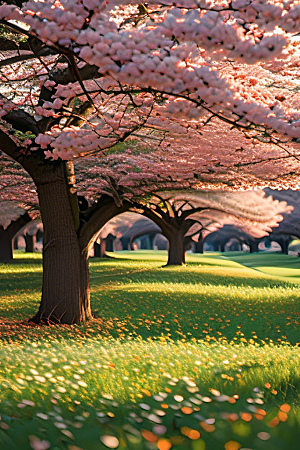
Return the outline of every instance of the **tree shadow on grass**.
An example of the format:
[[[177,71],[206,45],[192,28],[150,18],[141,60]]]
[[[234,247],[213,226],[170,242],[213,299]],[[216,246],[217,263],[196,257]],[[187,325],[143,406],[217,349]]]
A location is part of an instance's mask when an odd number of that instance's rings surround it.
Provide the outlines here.
[[[269,276],[262,274],[255,276],[253,271],[242,267],[226,267],[216,270],[212,267],[192,263],[185,267],[150,268],[135,262],[132,266],[124,266],[122,262],[112,263],[91,264],[91,288],[92,311],[97,319],[86,325],[66,327],[49,327],[50,333],[58,338],[71,339],[79,334],[84,335],[112,337],[123,339],[140,337],[145,340],[151,338],[156,339],[163,335],[172,340],[234,340],[238,342],[245,340],[272,340],[279,343],[284,340],[294,344],[298,341],[298,317],[300,309],[297,287],[291,283],[283,283]],[[20,319],[25,321],[35,313],[38,306],[42,273],[33,270],[40,268],[42,264],[38,263],[30,266],[19,265],[20,272],[12,273],[2,273],[0,280],[2,328],[6,319],[14,321],[1,335],[18,340],[24,326]],[[44,327],[36,328],[26,325],[26,334],[35,338],[42,337]]]

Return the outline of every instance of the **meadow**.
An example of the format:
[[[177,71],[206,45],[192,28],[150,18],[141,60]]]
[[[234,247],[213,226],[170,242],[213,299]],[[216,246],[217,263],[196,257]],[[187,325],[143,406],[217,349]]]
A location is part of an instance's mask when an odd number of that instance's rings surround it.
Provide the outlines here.
[[[94,320],[84,325],[44,327],[28,324],[27,319],[33,315],[39,304],[42,268],[41,255],[17,253],[12,264],[0,265],[0,450],[95,450],[109,448],[145,450],[149,449],[234,450],[288,450],[297,448],[300,437],[300,336],[299,329],[300,301],[299,296],[300,258],[278,254],[255,254],[235,253],[188,255],[186,267],[162,267],[166,261],[166,253],[140,251],[109,254],[110,259],[91,259],[91,297]]]

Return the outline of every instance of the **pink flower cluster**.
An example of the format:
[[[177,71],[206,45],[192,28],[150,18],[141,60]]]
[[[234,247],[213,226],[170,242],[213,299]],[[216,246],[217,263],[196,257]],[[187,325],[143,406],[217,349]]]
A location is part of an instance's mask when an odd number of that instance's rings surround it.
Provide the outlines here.
[[[152,114],[145,122],[146,126],[166,131],[170,134],[184,134],[186,128],[200,122],[209,109],[221,118],[275,132],[290,138],[300,139],[300,115],[297,105],[287,106],[273,96],[258,95],[254,86],[242,84],[239,78],[223,70],[230,65],[259,67],[264,63],[287,59],[292,46],[291,39],[292,33],[296,33],[300,22],[300,6],[298,1],[262,0],[183,0],[176,2],[165,0],[159,3],[154,0],[148,2],[149,16],[135,24],[137,8],[143,1],[137,0],[134,4],[125,0],[77,0],[48,0],[44,2],[29,1],[20,8],[6,4],[0,5],[0,18],[24,23],[31,33],[60,52],[62,47],[77,57],[78,68],[85,64],[97,67],[102,78],[98,85],[94,80],[84,81],[85,88],[93,97],[98,119],[82,128],[64,128],[63,122],[43,136],[39,135],[35,142],[46,150],[47,157],[71,159],[79,155],[102,151],[117,142],[126,132],[130,133],[147,115],[152,103],[153,109]],[[79,83],[57,84],[47,79],[43,85],[53,92],[52,99],[39,104],[26,100],[37,116],[60,118],[73,112],[69,108],[72,98],[87,99]],[[4,116],[13,103],[0,103],[0,116]],[[122,23],[122,14],[132,19]],[[136,114],[128,113],[130,103]],[[118,108],[122,111],[120,121],[117,117]],[[124,94],[121,103],[119,93]]]
[[[9,113],[9,112],[14,110],[17,109],[17,105],[10,101],[5,98],[0,98],[0,118],[4,116]]]

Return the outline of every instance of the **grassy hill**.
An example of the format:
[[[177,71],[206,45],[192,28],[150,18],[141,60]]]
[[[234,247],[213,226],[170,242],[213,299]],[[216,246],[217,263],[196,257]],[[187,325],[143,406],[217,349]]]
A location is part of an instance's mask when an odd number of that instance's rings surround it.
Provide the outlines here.
[[[12,264],[0,266],[0,381],[1,391],[0,414],[0,447],[4,450],[95,450],[107,448],[134,449],[178,449],[205,450],[273,449],[288,450],[296,447],[300,436],[299,396],[300,392],[299,274],[299,258],[273,254],[222,254],[188,255],[188,265],[183,267],[162,267],[166,260],[166,253],[141,251],[110,254],[110,258],[91,260],[91,296],[95,320],[83,326],[57,326],[45,327],[28,325],[27,320],[35,311],[39,302],[42,269],[40,256],[19,254]]]

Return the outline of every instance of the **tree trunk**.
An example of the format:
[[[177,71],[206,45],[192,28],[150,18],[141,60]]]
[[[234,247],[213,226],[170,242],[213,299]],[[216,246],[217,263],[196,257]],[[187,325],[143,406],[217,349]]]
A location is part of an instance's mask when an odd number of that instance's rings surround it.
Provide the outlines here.
[[[1,148],[5,149],[5,153],[22,165],[32,178],[37,188],[42,219],[44,226],[43,270],[43,283],[41,304],[39,310],[32,320],[37,323],[62,323],[67,324],[78,323],[91,318],[91,314],[89,298],[89,276],[87,255],[89,247],[94,241],[105,223],[116,215],[129,210],[132,205],[125,201],[122,206],[117,206],[109,196],[103,196],[102,201],[89,211],[89,215],[80,221],[78,198],[75,192],[74,185],[75,178],[69,165],[61,160],[53,161],[46,160],[41,149],[23,159],[23,148],[17,140],[12,138],[5,132],[0,129]],[[31,120],[26,122],[27,129],[38,135],[40,130]],[[19,231],[15,230],[12,237]]]
[[[16,250],[18,249],[18,237],[15,237],[13,240],[13,249]]]
[[[149,245],[151,250],[155,249],[154,248],[154,240],[156,236],[156,233],[151,233],[149,236]]]
[[[130,247],[130,238],[126,237],[121,236],[120,241],[122,246],[122,250],[128,250],[132,249]]]
[[[31,252],[31,253],[35,251],[36,236],[35,235],[31,235],[27,233],[24,234],[25,244],[25,252]]]
[[[27,223],[31,221],[31,219],[27,213],[26,213],[20,217],[20,218],[13,222],[5,229],[0,225],[0,262],[9,262],[13,260],[13,238]]]
[[[13,257],[13,245],[12,238],[7,230],[3,230],[2,226],[1,228],[0,226],[0,262],[8,262],[12,261]]]
[[[287,240],[283,241],[283,242],[281,246],[282,248],[282,253],[286,254],[287,256],[289,253],[289,245],[290,241]]]
[[[255,241],[250,241],[248,245],[249,245],[250,249],[250,253],[260,252],[259,251],[258,247],[259,243],[260,242]]]
[[[39,310],[32,320],[37,323],[59,323],[70,324],[82,322],[92,317],[89,299],[89,271],[87,259],[87,247],[81,250],[76,228],[76,220],[72,209],[71,194],[62,163],[51,172],[50,179],[37,184],[41,212],[44,228],[43,267],[43,282],[41,303]]]
[[[288,239],[278,239],[277,242],[281,247],[282,251],[282,253],[288,255],[288,252],[290,240]]]
[[[100,239],[100,243],[95,242],[94,245],[94,257],[104,258],[105,257],[106,247],[106,242],[104,239]]]
[[[95,241],[94,244],[94,257],[102,257],[101,252],[101,247],[100,243],[99,243]]]
[[[168,237],[169,244],[168,255],[168,259],[167,266],[172,265],[184,265],[185,263],[184,237],[184,233],[180,230],[172,229],[172,231]]]
[[[39,230],[38,229],[36,236],[36,241],[39,242],[43,242],[43,239],[44,235],[43,231]]]
[[[114,240],[117,238],[114,236],[110,233],[109,233],[105,240],[106,246],[106,251],[111,252],[115,251],[114,250],[113,246]]]
[[[146,237],[142,237],[140,243],[141,241],[141,249],[145,249],[145,250],[149,249],[149,240],[148,236],[144,236]]]
[[[200,236],[198,240],[199,241],[195,243],[195,253],[198,253],[203,254],[204,252],[204,240],[202,236]]]

